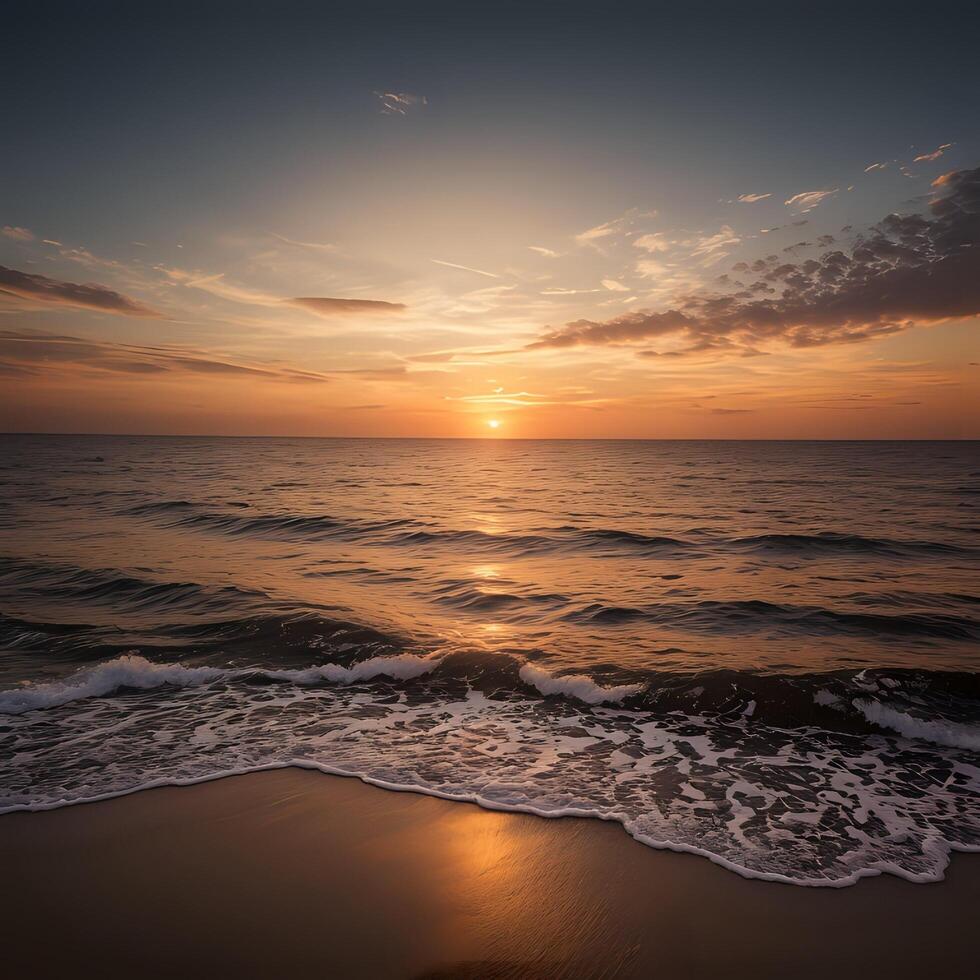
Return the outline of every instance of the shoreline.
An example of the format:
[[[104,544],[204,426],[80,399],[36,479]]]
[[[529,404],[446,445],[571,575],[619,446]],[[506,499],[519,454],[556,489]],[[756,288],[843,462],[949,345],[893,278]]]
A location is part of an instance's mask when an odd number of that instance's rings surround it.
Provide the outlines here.
[[[749,879],[691,853],[655,849],[633,840],[619,823],[591,818],[534,816],[408,791],[392,792],[352,777],[288,767],[140,791],[83,804],[0,815],[0,855],[7,885],[0,900],[6,931],[4,961],[37,977],[61,977],[84,971],[111,978],[155,973],[206,977],[569,977],[826,976],[888,975],[898,977],[967,969],[973,960],[972,913],[980,903],[980,858],[958,851],[942,883],[913,883],[890,874],[869,876],[850,887],[806,887]]]
[[[546,811],[527,806],[498,804],[474,794],[454,795],[415,785],[393,783],[331,766],[294,761],[226,772],[220,772],[188,780],[158,780],[131,788],[102,795],[27,807],[21,806],[0,810],[0,819],[9,814],[46,813],[77,807],[110,802],[146,792],[173,789],[184,789],[258,774],[293,770],[334,778],[354,780],[370,788],[387,792],[413,794],[447,803],[473,806],[490,813],[510,814],[546,820],[582,820],[616,825],[631,841],[646,849],[701,858],[718,867],[745,880],[807,889],[834,890],[852,888],[867,878],[893,877],[914,885],[942,884],[955,855],[980,853],[980,847],[957,846],[943,841],[946,861],[939,877],[910,877],[901,870],[861,869],[849,877],[833,880],[796,879],[773,873],[755,872],[729,861],[710,850],[633,836],[617,816],[574,808]]]

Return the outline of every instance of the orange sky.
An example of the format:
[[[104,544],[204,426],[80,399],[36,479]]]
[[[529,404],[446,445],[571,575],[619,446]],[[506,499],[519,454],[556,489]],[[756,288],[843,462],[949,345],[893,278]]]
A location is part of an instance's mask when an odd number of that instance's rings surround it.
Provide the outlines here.
[[[5,431],[528,438],[980,438],[980,248],[975,221],[980,205],[979,144],[944,133],[910,145],[895,132],[905,119],[851,128],[847,147],[827,144],[830,122],[798,127],[799,146],[728,139],[725,160],[710,143],[726,134],[685,126],[677,114],[667,143],[624,131],[609,144],[595,136],[612,124],[593,111],[548,121],[554,95],[528,84],[518,103],[501,88],[482,88],[484,114],[476,117],[463,91],[352,87],[335,81],[321,95],[333,119],[326,144],[287,116],[268,116],[266,132],[239,119],[220,144],[183,129],[174,147],[130,148],[135,116],[72,171],[66,158],[42,165],[26,138],[3,164],[14,177],[0,194],[0,428]],[[141,182],[168,162],[175,176],[168,185]],[[51,106],[65,104],[68,77],[51,83]],[[286,126],[304,152],[287,153]],[[152,106],[167,93],[147,90]]]

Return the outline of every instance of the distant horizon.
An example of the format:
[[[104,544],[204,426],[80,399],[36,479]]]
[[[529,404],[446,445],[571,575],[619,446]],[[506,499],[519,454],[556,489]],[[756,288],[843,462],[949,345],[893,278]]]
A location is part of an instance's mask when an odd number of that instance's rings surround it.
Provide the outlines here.
[[[196,439],[350,441],[383,441],[521,442],[658,442],[689,443],[704,442],[733,443],[751,442],[756,443],[933,443],[941,442],[960,443],[980,443],[980,437],[903,438],[895,437],[887,438],[867,437],[853,438],[831,437],[792,438],[758,437],[547,437],[491,435],[471,436],[421,436],[273,434],[87,432],[56,432],[0,431],[0,437],[45,437],[147,439]]]

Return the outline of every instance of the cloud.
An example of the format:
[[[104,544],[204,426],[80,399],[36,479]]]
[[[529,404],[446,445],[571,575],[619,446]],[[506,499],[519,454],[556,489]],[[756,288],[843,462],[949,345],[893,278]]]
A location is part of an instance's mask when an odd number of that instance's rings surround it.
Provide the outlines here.
[[[156,267],[171,280],[191,288],[200,289],[226,300],[245,305],[276,307],[284,305],[299,307],[322,316],[329,316],[338,314],[385,313],[401,312],[406,309],[405,304],[376,300],[322,297],[307,297],[285,298],[225,282],[223,273],[202,276],[198,273],[174,268]]]
[[[723,250],[740,244],[741,240],[730,226],[724,225],[719,232],[713,235],[700,237],[691,242],[693,246],[690,257],[705,257],[709,265],[726,256],[727,252],[719,254]]]
[[[552,258],[560,257],[561,253],[555,251],[544,247],[536,246],[528,246],[528,249],[533,251],[545,257]]]
[[[232,284],[225,281],[223,273],[202,276],[199,272],[190,272],[182,269],[157,266],[158,271],[162,272],[172,281],[180,283],[189,288],[199,289],[226,300],[246,305],[276,306],[284,301],[279,297]]]
[[[882,170],[888,167],[888,162],[876,162],[864,168],[864,173],[869,173],[878,170]]]
[[[409,372],[403,365],[393,367],[383,368],[369,368],[339,369],[330,371],[330,375],[337,375],[352,376],[364,380],[380,380],[384,381],[405,380],[409,379]]]
[[[582,245],[592,244],[597,240],[607,237],[616,233],[620,227],[620,219],[619,219],[593,227],[575,235],[574,240],[577,244]]]
[[[581,232],[573,236],[575,243],[581,246],[590,246],[598,249],[604,240],[626,230],[634,225],[638,219],[657,217],[657,211],[641,211],[636,208],[631,208],[619,217]]]
[[[452,268],[495,279],[500,278],[497,274],[455,263],[436,259],[432,259],[429,261],[442,266]]]
[[[34,240],[35,236],[29,229],[16,226],[4,226],[0,231],[4,236],[16,241],[30,241]]]
[[[8,367],[12,366],[25,375],[36,375],[45,372],[85,369],[132,376],[205,374],[214,376],[245,377],[284,382],[327,382],[327,378],[320,373],[281,366],[245,365],[218,358],[205,352],[173,347],[151,347],[123,344],[22,330],[0,330],[0,356]]]
[[[428,105],[426,97],[405,92],[399,93],[374,91],[374,95],[379,101],[381,114],[406,116],[411,112],[417,111]]]
[[[821,255],[798,262],[782,262],[775,256],[733,266],[733,271],[753,281],[737,283],[735,291],[720,295],[697,292],[680,298],[674,309],[632,312],[606,321],[576,320],[549,331],[524,349],[629,344],[664,337],[670,350],[643,352],[648,357],[724,352],[746,355],[759,354],[758,347],[774,343],[796,348],[860,342],[897,332],[912,325],[980,315],[980,170],[956,171],[935,181],[939,193],[929,204],[929,214],[889,215],[863,235],[858,235],[849,252],[828,247]]]
[[[399,313],[406,309],[405,304],[376,300],[318,297],[300,297],[284,301],[289,304],[307,309],[321,316],[330,316],[341,313]]]
[[[602,286],[611,291],[621,292],[625,292],[629,291],[629,287],[616,280],[610,279],[602,279],[601,282]]]
[[[757,194],[751,193],[747,194],[738,195],[737,202],[742,203],[753,203],[772,197],[771,193]]]
[[[915,157],[913,162],[930,162],[938,159],[949,149],[956,144],[948,143],[940,146],[935,150],[930,153],[922,154]]]
[[[126,296],[99,284],[78,284],[57,280],[38,274],[26,273],[0,266],[0,296],[7,295],[39,304],[89,309],[116,314],[137,317],[161,317],[159,313]]]
[[[634,247],[640,248],[652,253],[657,252],[666,252],[670,250],[671,244],[665,237],[663,233],[653,233],[640,236],[634,239],[633,244]]]
[[[935,178],[931,183],[931,187],[941,187],[950,184],[959,178],[961,171],[950,171]]]
[[[283,244],[296,248],[319,252],[335,253],[339,250],[337,246],[329,243],[321,243],[300,241],[291,239],[276,233],[270,233],[271,237]]]
[[[793,208],[800,213],[806,213],[814,208],[823,202],[828,198],[838,193],[838,189],[822,190],[802,192],[791,197],[784,202],[785,205]]]

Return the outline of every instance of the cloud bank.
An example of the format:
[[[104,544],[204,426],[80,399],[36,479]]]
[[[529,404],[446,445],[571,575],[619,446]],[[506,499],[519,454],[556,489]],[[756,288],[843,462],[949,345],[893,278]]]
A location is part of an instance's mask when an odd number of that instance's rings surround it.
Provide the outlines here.
[[[57,280],[38,274],[26,273],[0,266],[0,296],[6,295],[40,304],[89,309],[135,317],[161,317],[159,313],[126,296],[99,284],[79,284]]]
[[[890,214],[858,239],[849,252],[829,247],[817,257],[796,263],[784,262],[774,255],[750,264],[738,263],[731,270],[741,278],[729,281],[734,290],[725,294],[693,294],[682,299],[675,308],[660,312],[636,311],[607,321],[578,320],[550,330],[525,349],[562,348],[591,345],[634,344],[666,337],[670,350],[642,352],[645,357],[678,356],[724,350],[745,355],[759,353],[758,347],[774,342],[797,348],[859,342],[921,324],[980,315],[980,168],[945,174],[933,183],[938,195],[930,203],[928,216]]]

